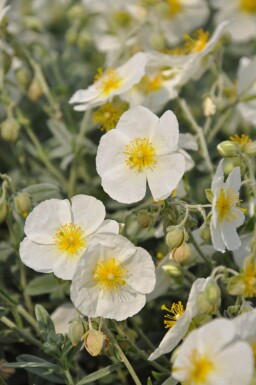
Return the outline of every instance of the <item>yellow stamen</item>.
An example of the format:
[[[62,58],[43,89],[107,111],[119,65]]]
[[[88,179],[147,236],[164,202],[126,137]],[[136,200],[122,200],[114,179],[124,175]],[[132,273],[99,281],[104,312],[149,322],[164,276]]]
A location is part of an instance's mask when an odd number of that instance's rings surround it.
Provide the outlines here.
[[[168,16],[170,17],[174,17],[178,14],[182,12],[182,8],[183,8],[181,3],[180,0],[167,0],[167,1],[169,8]]]
[[[226,188],[228,189],[221,188],[218,195],[216,204],[216,208],[218,215],[218,220],[221,222],[225,221],[230,222],[234,221],[235,219],[239,218],[239,214],[233,210],[235,208],[242,209],[238,206],[239,202],[239,195],[231,188]]]
[[[208,376],[213,371],[214,367],[214,366],[211,360],[209,360],[207,356],[201,354],[196,350],[195,349],[192,353],[190,360],[191,360],[191,365],[190,369],[189,378],[187,379],[187,383],[190,384],[205,384]]]
[[[141,81],[138,86],[145,94],[149,94],[149,93],[158,91],[160,90],[163,83],[163,78],[161,74],[159,73],[158,73],[152,77],[150,77],[146,75],[141,79]]]
[[[240,0],[240,7],[242,11],[249,13],[256,13],[256,0]]]
[[[131,140],[125,148],[124,154],[126,157],[125,163],[132,169],[134,169],[138,172],[140,172],[145,168],[153,169],[157,163],[155,156],[155,149],[150,141],[146,138],[136,138],[133,140]]]
[[[120,290],[122,286],[126,285],[126,279],[128,276],[128,269],[121,266],[121,262],[113,258],[109,258],[97,263],[95,268],[93,271],[93,278],[97,285],[104,291],[112,292],[116,292]]]
[[[252,141],[249,137],[249,136],[244,134],[240,135],[240,136],[236,134],[237,135],[231,136],[228,138],[233,142],[237,144],[241,147],[243,147],[245,144],[253,142]]]
[[[209,39],[209,32],[204,31],[203,29],[200,29],[196,31],[194,35],[195,36],[194,38],[190,37],[187,33],[184,37],[185,42],[184,46],[186,53],[197,53],[203,50],[207,43]]]
[[[98,110],[93,113],[93,119],[94,123],[99,124],[101,129],[101,131],[108,131],[116,127],[117,124],[121,116],[128,108],[128,103],[121,101],[112,101],[114,102],[109,102],[101,106]]]
[[[163,317],[167,318],[164,322],[165,328],[170,328],[174,326],[178,319],[182,316],[184,312],[184,308],[180,300],[176,303],[173,303],[170,309],[165,306],[167,305],[162,305],[160,310],[164,310],[172,314],[173,315],[168,314]]]
[[[102,92],[105,96],[109,95],[113,90],[119,89],[121,85],[123,80],[119,75],[115,69],[107,69],[105,74],[104,75],[101,68],[99,68],[95,77],[95,81]]]
[[[67,224],[65,224],[59,227],[56,231],[54,238],[55,243],[59,250],[64,251],[71,255],[76,255],[80,253],[86,246],[87,243],[86,238],[83,231],[81,227],[75,224],[71,223]]]

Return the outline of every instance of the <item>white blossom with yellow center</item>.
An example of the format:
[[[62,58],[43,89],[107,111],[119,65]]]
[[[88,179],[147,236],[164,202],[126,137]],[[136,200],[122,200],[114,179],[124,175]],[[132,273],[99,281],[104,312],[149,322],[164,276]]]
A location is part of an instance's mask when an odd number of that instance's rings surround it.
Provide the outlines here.
[[[181,346],[173,363],[172,376],[177,380],[183,384],[190,385],[212,385],[221,384],[244,385],[249,385],[251,379],[253,374],[253,358],[252,351],[248,343],[236,340],[236,335],[235,328],[231,321],[224,319],[217,319],[209,323],[190,333]]]
[[[74,109],[78,111],[84,111],[103,104],[107,101],[112,99],[114,96],[123,94],[131,88],[134,84],[138,83],[145,73],[145,67],[147,59],[145,53],[139,52],[132,57],[123,65],[117,68],[110,68],[103,72],[99,70],[95,78],[95,82],[85,90],[78,90],[71,98],[69,103],[74,104]]]
[[[240,238],[237,233],[236,228],[242,225],[245,219],[244,213],[239,206],[239,191],[241,184],[241,179],[240,168],[235,168],[228,177],[224,184],[223,159],[219,164],[215,175],[212,182],[212,191],[214,195],[212,206],[212,216],[210,224],[211,235],[214,248],[219,251],[224,252],[226,248],[231,251],[238,249],[241,244]]]
[[[71,280],[78,261],[88,246],[95,235],[102,232],[107,233],[118,233],[119,229],[118,222],[111,220],[104,220],[105,216],[105,207],[100,201],[93,197],[85,195],[76,195],[71,200],[71,204],[66,200],[51,199],[43,202],[36,206],[26,219],[24,231],[26,235],[20,246],[20,255],[24,264],[37,271],[44,273],[48,273],[52,272],[58,277],[67,280]]]
[[[147,251],[139,247],[135,247],[132,243],[125,238],[119,235],[109,234],[103,234],[96,236],[79,261],[71,285],[71,299],[77,309],[83,314],[89,317],[101,317],[113,319],[120,321],[132,316],[140,311],[145,304],[146,300],[146,294],[153,290],[155,283],[155,268],[151,257]]]
[[[227,0],[223,1],[211,0],[213,5],[217,10],[215,20],[216,26],[220,23],[225,20],[230,20],[230,23],[227,29],[231,36],[233,42],[239,43],[246,42],[256,38],[256,0]]]
[[[182,154],[177,153],[179,137],[178,121],[172,111],[166,111],[160,119],[145,107],[138,106],[129,110],[122,115],[118,123],[116,128],[108,132],[101,138],[96,159],[97,170],[102,179],[102,185],[105,191],[114,199],[120,202],[127,203],[137,202],[145,196],[147,181],[154,200],[166,199],[176,187],[183,175],[185,170],[185,160]]]

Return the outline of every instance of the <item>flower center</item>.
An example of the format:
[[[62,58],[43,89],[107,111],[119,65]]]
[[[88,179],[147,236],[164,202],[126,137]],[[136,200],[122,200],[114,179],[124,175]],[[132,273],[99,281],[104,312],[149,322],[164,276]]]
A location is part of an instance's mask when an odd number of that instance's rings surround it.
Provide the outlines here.
[[[155,149],[149,139],[145,138],[136,138],[132,140],[126,145],[124,153],[126,157],[125,163],[132,169],[134,169],[140,173],[144,168],[148,168],[153,169],[157,162],[155,159]]]
[[[121,266],[121,263],[114,258],[109,258],[97,263],[95,268],[93,271],[93,278],[97,285],[104,291],[112,292],[116,292],[120,290],[122,286],[126,285],[126,279],[128,276],[128,269]]]
[[[240,136],[236,134],[237,135],[231,136],[228,138],[233,142],[237,144],[242,148],[245,147],[243,146],[249,143],[252,143],[252,141],[249,137],[249,136],[244,134],[240,135]]]
[[[161,310],[169,311],[167,312],[171,313],[171,315],[169,314],[165,315],[166,320],[165,318],[164,322],[165,328],[170,328],[174,326],[178,319],[182,316],[184,312],[184,308],[180,300],[176,303],[173,303],[170,309],[168,308],[164,305],[161,306]]]
[[[203,29],[200,29],[196,31],[194,35],[194,38],[190,37],[187,33],[184,37],[185,41],[184,48],[186,51],[186,53],[197,53],[203,50],[207,43],[209,39],[209,32],[204,31]]]
[[[218,215],[218,220],[221,222],[225,221],[230,222],[231,222],[238,218],[240,216],[235,212],[232,210],[235,208],[240,208],[240,207],[236,205],[239,203],[239,197],[237,193],[231,188],[227,188],[226,190],[222,188],[219,193],[216,204],[216,208]]]
[[[240,0],[240,6],[242,10],[243,11],[249,13],[256,13],[256,0]]]
[[[56,231],[54,238],[55,243],[57,246],[59,250],[64,251],[71,255],[78,254],[85,248],[87,243],[86,238],[83,231],[81,227],[75,224],[69,223],[70,224],[65,224],[59,227]]]
[[[128,13],[124,11],[118,11],[120,12],[115,12],[113,15],[113,20],[118,26],[125,27],[129,27],[131,25],[132,19],[129,13]]]
[[[191,383],[196,384],[202,384],[206,382],[207,378],[214,368],[212,361],[207,358],[207,356],[201,354],[196,350],[194,350],[190,358],[191,360],[191,365],[190,369],[189,378],[187,379],[189,384]]]
[[[254,360],[254,366],[256,369],[256,342],[252,342],[254,343],[251,343],[251,347],[253,352]]]
[[[97,82],[97,85],[101,90],[104,95],[107,96],[114,90],[119,89],[122,83],[122,79],[119,75],[115,69],[107,69],[105,74],[104,75],[101,68],[99,68],[95,77],[95,81]]]
[[[101,131],[108,131],[116,127],[117,124],[121,116],[128,108],[128,103],[121,101],[122,100],[118,101],[109,102],[101,106],[98,110],[93,113],[93,119],[94,123],[96,123],[100,125]]]
[[[169,7],[169,11],[168,13],[170,17],[174,17],[178,14],[181,13],[182,9],[182,5],[180,1],[180,0],[167,0],[168,5]]]
[[[139,84],[139,88],[146,94],[150,94],[148,93],[159,91],[163,83],[163,78],[161,74],[159,73],[158,72],[155,76],[151,77],[149,77],[146,75],[142,78],[140,83]]]

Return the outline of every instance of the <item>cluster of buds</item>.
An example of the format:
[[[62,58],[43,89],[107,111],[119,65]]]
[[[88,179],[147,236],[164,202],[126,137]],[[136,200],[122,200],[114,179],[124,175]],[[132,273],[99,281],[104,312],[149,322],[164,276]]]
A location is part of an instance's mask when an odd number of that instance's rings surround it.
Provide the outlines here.
[[[229,158],[241,156],[241,154],[244,154],[248,156],[255,156],[256,154],[256,141],[252,141],[248,136],[243,134],[244,135],[238,136],[240,135],[231,136],[229,139],[218,144],[217,149],[221,156]]]

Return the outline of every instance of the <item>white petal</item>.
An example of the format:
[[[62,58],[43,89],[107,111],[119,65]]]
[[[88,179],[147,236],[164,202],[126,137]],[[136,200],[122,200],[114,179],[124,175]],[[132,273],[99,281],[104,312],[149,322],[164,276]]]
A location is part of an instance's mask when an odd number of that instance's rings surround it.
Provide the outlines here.
[[[130,140],[140,137],[141,138],[147,138],[151,139],[155,134],[159,120],[159,118],[148,109],[142,106],[139,106],[132,108],[125,112],[121,117],[117,125],[116,129],[124,134],[130,138]]]
[[[189,133],[184,134],[180,133],[179,135],[179,139],[178,146],[183,149],[197,151],[198,149],[198,144],[195,138],[195,136]]]
[[[222,225],[223,239],[228,250],[232,250],[230,251],[236,250],[240,247],[241,243],[241,241],[237,233],[235,225],[232,223],[226,223]]]
[[[69,202],[66,200],[51,199],[43,202],[36,206],[33,210],[29,215],[26,220],[24,231],[29,238],[32,241],[44,244],[53,244],[53,238],[55,235],[57,228],[64,224],[71,223],[71,211]]]
[[[72,280],[76,269],[77,264],[84,252],[84,250],[82,250],[79,254],[73,255],[67,254],[69,253],[62,252],[60,256],[56,261],[53,266],[53,271],[55,276],[64,280]]]
[[[213,220],[211,220],[210,225],[210,229],[213,246],[215,249],[223,253],[225,252],[225,245],[222,236],[221,228],[219,224],[217,224],[217,226],[214,225]]]
[[[119,225],[117,221],[113,220],[112,220],[106,219],[108,220],[104,220],[103,222],[98,229],[97,228],[96,234],[103,233],[111,233],[118,234],[119,232]]]
[[[107,172],[102,175],[102,186],[104,190],[111,198],[116,200],[122,203],[132,203],[142,200],[146,193],[146,175],[142,172],[137,173],[133,170],[129,168],[126,164],[121,164],[121,165],[111,169]]]
[[[187,332],[191,321],[191,317],[190,313],[185,311],[183,315],[179,318],[175,324],[166,334],[162,340],[158,348],[150,355],[148,359],[150,360],[154,360],[161,356],[162,355],[171,352],[178,344],[183,338]]]
[[[53,266],[56,261],[60,257],[60,253],[58,253],[58,250],[55,245],[50,245],[38,244],[32,241],[25,237],[23,241],[21,242],[19,251],[21,260],[27,266],[31,268],[36,271],[43,273],[48,273],[53,272]]]
[[[179,125],[176,116],[172,111],[168,110],[161,117],[157,126],[156,130],[152,139],[153,144],[157,149],[157,154],[160,155],[169,154],[177,150],[179,138]]]
[[[213,191],[213,192],[222,184],[224,180],[224,176],[223,165],[224,159],[222,159],[219,163],[215,174],[213,178],[211,187]]]
[[[233,169],[233,170],[229,175],[226,181],[226,185],[232,188],[233,189],[238,191],[240,189],[241,183],[241,176],[240,167],[237,167]]]
[[[84,90],[80,90],[76,91],[69,101],[70,104],[85,103],[87,103],[96,99],[101,93],[101,92],[100,88],[94,85],[91,86],[87,88],[89,89]]]
[[[183,155],[179,154],[173,154],[169,155],[157,156],[156,159],[157,163],[153,170],[148,170],[146,171],[149,187],[153,196],[154,200],[166,199],[177,186],[183,175],[185,171],[185,159]]]
[[[119,95],[125,92],[133,87],[133,85],[137,84],[145,74],[145,66],[147,61],[147,57],[145,53],[141,52],[139,52],[130,58],[125,64],[118,68],[117,67],[117,72],[120,76],[120,77],[124,79],[120,88],[120,89],[114,94]]]
[[[190,291],[188,300],[186,308],[186,311],[189,311],[191,315],[191,318],[196,316],[199,312],[198,306],[197,302],[198,302],[198,294],[204,291],[204,288],[207,283],[207,279],[203,278],[198,278],[193,284]]]
[[[125,157],[124,153],[126,145],[129,143],[129,138],[124,134],[118,130],[113,129],[108,132],[102,136],[99,144],[96,159],[96,166],[98,174],[101,176],[106,172],[108,172],[110,169],[125,163]]]
[[[255,82],[256,80],[256,72],[255,68],[256,64],[256,58],[252,59],[246,57],[242,57],[240,60],[239,64],[238,75],[238,80],[237,87],[239,95],[240,95],[249,90]]]
[[[83,194],[74,196],[71,200],[72,206],[73,222],[78,225],[82,227],[85,233],[85,235],[89,235],[95,232],[99,227],[102,223],[105,217],[105,208],[102,202],[92,196],[82,195]]]
[[[256,331],[255,327],[256,323],[256,310],[254,310],[245,313],[233,319],[232,321],[235,325],[236,333],[240,339],[247,341],[256,341]]]

